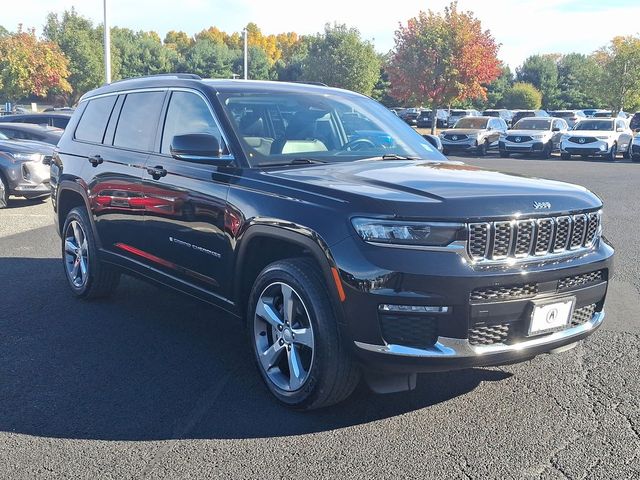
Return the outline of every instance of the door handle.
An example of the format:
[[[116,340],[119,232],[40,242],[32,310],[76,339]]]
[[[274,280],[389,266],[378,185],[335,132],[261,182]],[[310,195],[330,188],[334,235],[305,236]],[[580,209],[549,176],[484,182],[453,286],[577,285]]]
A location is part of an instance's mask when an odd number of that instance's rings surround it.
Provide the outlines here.
[[[161,166],[154,166],[156,167],[151,167],[147,168],[147,171],[149,175],[150,175],[156,180],[167,175],[167,170],[165,169]]]
[[[96,155],[88,157],[88,161],[92,164],[93,167],[97,167],[98,165],[103,163],[103,160],[101,156],[99,155]]]

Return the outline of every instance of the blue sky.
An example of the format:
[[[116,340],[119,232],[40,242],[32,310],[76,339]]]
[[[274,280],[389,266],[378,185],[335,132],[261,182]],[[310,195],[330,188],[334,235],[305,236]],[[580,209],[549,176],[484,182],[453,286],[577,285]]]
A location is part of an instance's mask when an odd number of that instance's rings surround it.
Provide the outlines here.
[[[157,0],[109,0],[112,24],[137,30],[156,30],[162,37],[169,29],[181,30],[193,34],[213,24],[226,31],[239,31],[249,20],[257,23],[265,34],[292,31],[305,34],[321,31],[326,22],[338,22],[357,27],[365,38],[373,41],[378,51],[385,52],[393,48],[393,36],[399,22],[404,22],[422,10],[440,10],[450,2],[446,0],[417,1],[413,0],[395,0],[384,2],[380,0],[225,0],[177,0],[161,2]],[[564,53],[572,51],[588,53],[605,44],[616,35],[639,34],[640,26],[634,20],[640,18],[640,2],[628,0],[459,0],[460,9],[473,11],[501,45],[500,58],[515,69],[527,56],[537,53]],[[35,27],[39,32],[49,11],[61,12],[74,6],[82,14],[98,22],[102,21],[102,0],[5,0],[0,24],[13,31],[20,22],[26,27]]]

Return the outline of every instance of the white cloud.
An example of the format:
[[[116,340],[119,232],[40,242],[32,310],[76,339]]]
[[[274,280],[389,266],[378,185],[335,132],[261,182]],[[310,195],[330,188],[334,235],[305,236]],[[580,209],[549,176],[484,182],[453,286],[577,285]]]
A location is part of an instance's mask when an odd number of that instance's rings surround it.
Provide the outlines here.
[[[239,31],[249,20],[257,23],[265,33],[292,31],[305,34],[321,31],[326,23],[338,22],[357,27],[365,38],[373,40],[379,51],[385,52],[393,47],[393,36],[398,24],[426,9],[440,10],[449,4],[448,0],[415,1],[411,0],[306,0],[180,0],[176,2],[159,2],[155,0],[109,0],[112,24],[139,30],[156,30],[162,35],[172,29],[183,30],[191,34],[213,25],[228,31]],[[604,3],[597,0],[460,0],[459,9],[472,10],[501,45],[500,57],[508,64],[515,68],[530,54],[574,51],[588,53],[605,44],[616,35],[637,34],[639,29],[629,19],[640,18],[640,5],[622,0]],[[39,28],[44,23],[47,12],[68,9],[75,5],[77,10],[97,22],[102,21],[102,0],[23,0],[19,3],[12,1],[0,21],[6,27],[12,29],[19,23]]]

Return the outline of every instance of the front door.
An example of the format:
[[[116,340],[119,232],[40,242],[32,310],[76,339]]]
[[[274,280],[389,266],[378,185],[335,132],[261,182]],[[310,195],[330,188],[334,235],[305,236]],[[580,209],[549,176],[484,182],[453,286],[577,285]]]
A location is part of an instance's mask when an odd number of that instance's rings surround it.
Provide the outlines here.
[[[145,241],[151,260],[155,267],[190,284],[197,286],[224,298],[229,298],[229,281],[225,277],[231,266],[231,250],[230,239],[225,230],[225,216],[229,186],[217,176],[218,167],[210,164],[174,159],[169,152],[173,136],[194,133],[207,133],[218,137],[222,146],[226,144],[207,100],[195,91],[173,91],[167,105],[163,130],[159,136],[159,151],[149,157],[143,178],[143,188],[145,199]]]

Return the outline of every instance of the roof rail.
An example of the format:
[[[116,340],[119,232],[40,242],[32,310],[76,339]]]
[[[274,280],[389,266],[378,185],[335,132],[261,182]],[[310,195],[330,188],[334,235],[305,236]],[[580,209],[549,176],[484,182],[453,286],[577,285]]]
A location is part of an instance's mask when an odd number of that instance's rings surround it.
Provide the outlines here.
[[[328,85],[324,83],[315,81],[294,81],[290,83],[294,83],[303,84],[314,85],[319,86],[328,87]]]
[[[170,78],[188,79],[199,80],[203,80],[199,75],[190,73],[162,73],[160,74],[147,75],[136,77],[134,77],[118,80],[110,83],[117,83],[125,81],[134,80],[146,79],[153,78],[163,78],[161,77]]]

